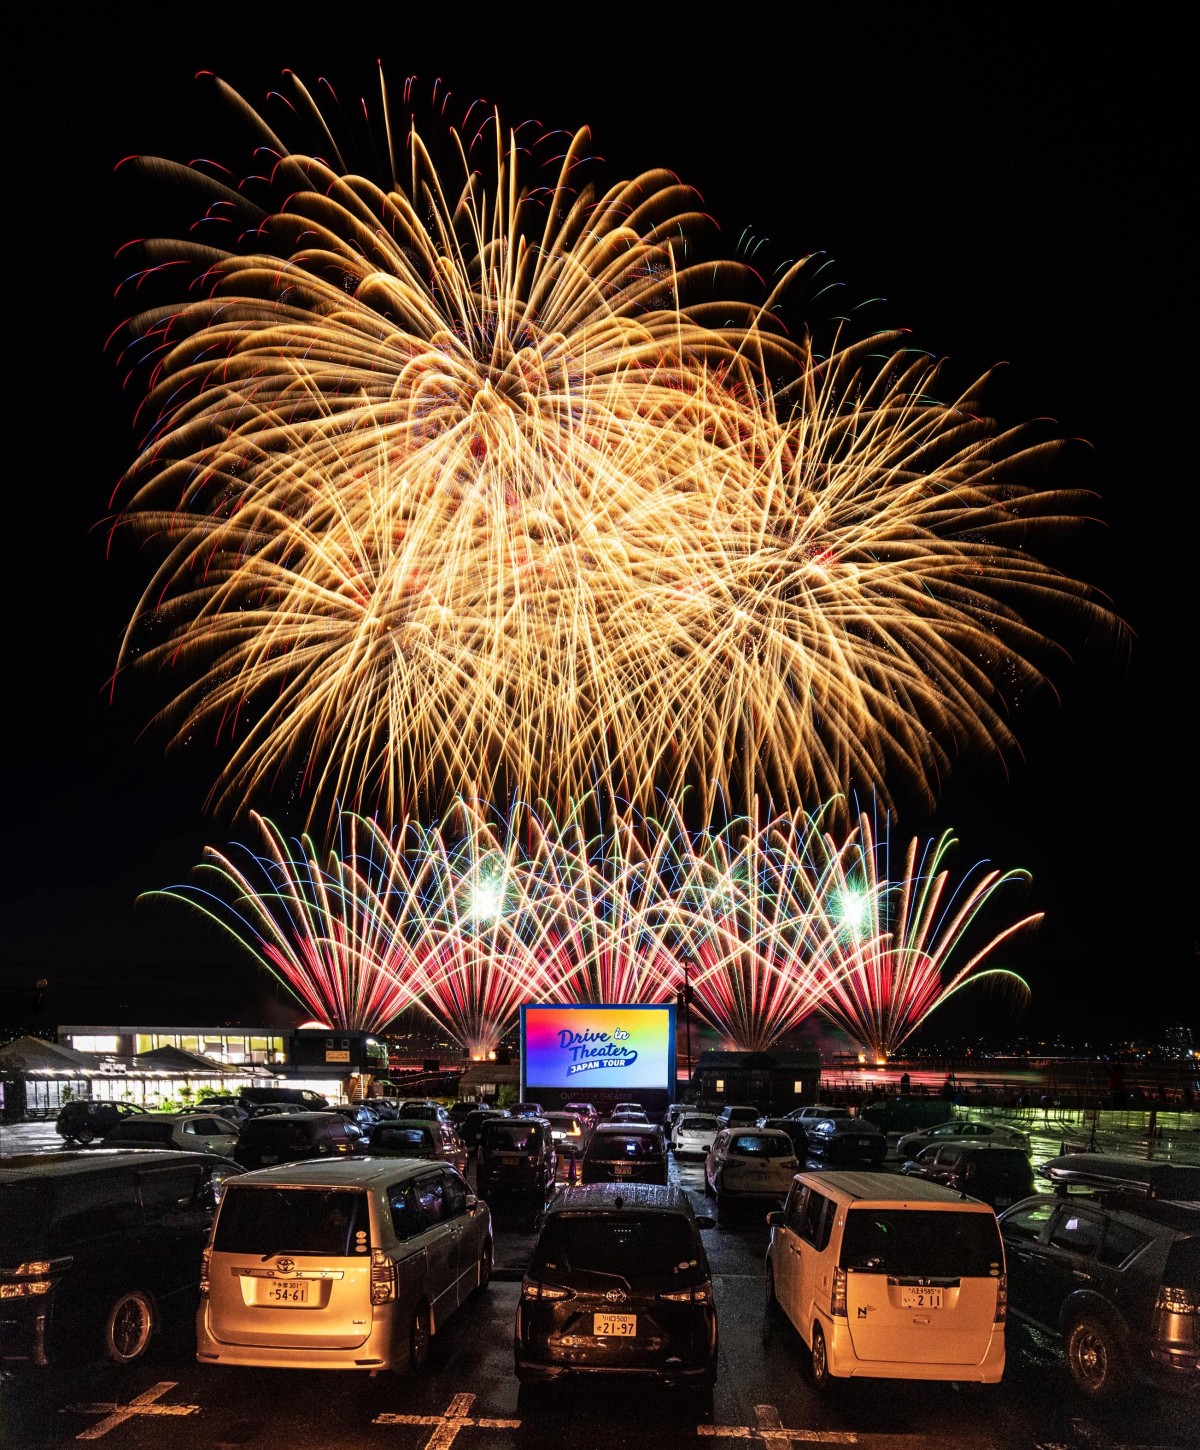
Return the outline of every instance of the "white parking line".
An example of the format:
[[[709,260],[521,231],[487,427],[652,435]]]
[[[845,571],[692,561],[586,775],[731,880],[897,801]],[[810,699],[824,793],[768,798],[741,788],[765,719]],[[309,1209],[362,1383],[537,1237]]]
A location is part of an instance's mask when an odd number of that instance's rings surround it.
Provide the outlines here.
[[[491,1418],[487,1417],[472,1418],[468,1415],[476,1395],[467,1393],[461,1393],[454,1396],[444,1415],[419,1415],[392,1413],[380,1413],[372,1422],[378,1425],[419,1425],[435,1427],[423,1450],[449,1450],[461,1429],[469,1427],[487,1429],[518,1429],[522,1422],[518,1419]]]
[[[186,1416],[199,1413],[199,1405],[164,1405],[156,1403],[163,1395],[177,1387],[177,1382],[168,1381],[159,1383],[127,1403],[103,1402],[65,1406],[58,1413],[97,1414],[107,1417],[75,1437],[79,1440],[92,1440],[103,1437],[111,1430],[135,1416]]]
[[[698,1436],[761,1440],[766,1445],[788,1446],[806,1444],[858,1445],[859,1437],[851,1432],[822,1431],[802,1429],[790,1429],[783,1426],[778,1410],[773,1405],[755,1405],[755,1426],[729,1426],[701,1424],[696,1427]]]

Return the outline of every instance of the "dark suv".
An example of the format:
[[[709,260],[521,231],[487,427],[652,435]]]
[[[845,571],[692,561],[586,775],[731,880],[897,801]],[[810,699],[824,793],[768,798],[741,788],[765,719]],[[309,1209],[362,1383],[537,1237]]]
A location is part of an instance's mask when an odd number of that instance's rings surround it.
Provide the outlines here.
[[[250,1118],[242,1127],[233,1155],[236,1161],[246,1169],[256,1169],[282,1163],[321,1157],[333,1158],[358,1153],[364,1136],[357,1127],[336,1114],[323,1112],[301,1112]]]
[[[665,1141],[661,1130],[657,1125],[601,1123],[594,1130],[582,1157],[581,1182],[585,1184],[609,1182],[666,1185],[668,1180],[668,1164]]]
[[[1094,1401],[1114,1397],[1142,1376],[1168,1386],[1195,1390],[1200,1383],[1200,1208],[1162,1196],[1163,1192],[1200,1199],[1200,1169],[1183,1169],[1094,1154],[1069,1154],[1038,1170],[1055,1185],[1057,1192],[1027,1198],[999,1215],[1008,1266],[1010,1312],[1063,1339],[1069,1369],[1077,1387]]]
[[[550,1123],[542,1119],[510,1117],[485,1119],[480,1130],[476,1170],[476,1188],[479,1196],[490,1202],[503,1195],[518,1195],[535,1198],[542,1204],[554,1188],[557,1162]]]
[[[143,1112],[142,1108],[134,1104],[78,1099],[63,1105],[56,1119],[55,1131],[68,1142],[74,1141],[86,1145],[104,1136],[124,1117]]]
[[[201,1260],[222,1180],[243,1170],[227,1161],[205,1153],[99,1150],[89,1153],[44,1153],[9,1157],[0,1161],[0,1353],[5,1361],[26,1361],[43,1366],[56,1361],[104,1356],[120,1364],[141,1358],[170,1308],[195,1309]]]
[[[709,1266],[698,1229],[713,1226],[710,1218],[696,1219],[686,1193],[677,1187],[596,1185],[560,1191],[539,1221],[538,1235],[522,1286],[515,1328],[516,1374],[524,1384],[552,1381],[575,1374],[625,1373],[693,1387],[710,1398],[717,1369],[717,1324]]]
[[[950,1144],[931,1144],[901,1166],[901,1173],[939,1183],[987,1203],[999,1212],[1033,1193],[1035,1184],[1031,1164],[1023,1149],[999,1145],[954,1143]]]

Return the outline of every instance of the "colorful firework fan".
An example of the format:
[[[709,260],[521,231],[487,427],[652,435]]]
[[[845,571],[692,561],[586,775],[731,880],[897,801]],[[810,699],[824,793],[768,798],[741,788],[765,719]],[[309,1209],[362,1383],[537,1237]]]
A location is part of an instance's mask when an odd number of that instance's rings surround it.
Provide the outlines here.
[[[882,336],[819,357],[778,330],[772,315],[792,272],[755,303],[737,299],[752,283],[746,267],[700,260],[697,197],[668,173],[655,170],[601,192],[581,183],[589,134],[581,129],[535,191],[518,179],[518,153],[549,158],[549,135],[511,132],[474,104],[451,138],[455,165],[439,173],[416,127],[392,108],[383,81],[374,121],[387,146],[382,187],[357,172],[310,93],[290,74],[283,120],[315,137],[315,152],[291,148],[257,112],[217,81],[256,142],[254,173],[233,185],[213,163],[140,162],[150,174],[200,193],[209,205],[191,240],[144,241],[130,287],[174,289],[127,322],[123,357],[146,374],[145,437],[120,520],[164,551],[129,628],[120,659],[178,674],[166,716],[179,740],[206,728],[230,749],[214,798],[228,807],[293,774],[311,806],[340,798],[396,821],[412,801],[454,793],[548,799],[560,811],[599,780],[643,808],[692,782],[708,806],[734,782],[791,806],[857,780],[882,792],[893,769],[928,789],[966,743],[1009,748],[1004,696],[1035,685],[1048,640],[1029,612],[1067,603],[1101,615],[1087,588],[1036,562],[1029,544],[1076,514],[1077,500],[1022,481],[1046,451],[982,418],[975,387],[949,405],[933,401],[936,368]]]
[[[1029,987],[1014,971],[995,967],[977,969],[1004,944],[1042,920],[1041,911],[1010,922],[977,947],[970,944],[973,931],[1002,889],[1027,885],[1030,878],[1024,870],[973,869],[954,887],[943,861],[956,841],[950,832],[923,844],[915,837],[909,842],[899,875],[891,876],[889,832],[877,842],[868,814],[860,815],[857,844],[837,854],[838,877],[827,882],[826,913],[837,926],[818,965],[827,986],[819,1010],[879,1062],[893,1056],[930,1014],[965,986],[982,983],[1006,984],[1025,996]]]

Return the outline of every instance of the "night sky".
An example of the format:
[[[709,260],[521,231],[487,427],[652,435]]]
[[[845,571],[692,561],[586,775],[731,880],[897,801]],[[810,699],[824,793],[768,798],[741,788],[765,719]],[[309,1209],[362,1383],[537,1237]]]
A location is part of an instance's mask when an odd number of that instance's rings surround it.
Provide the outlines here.
[[[698,188],[730,251],[748,227],[764,263],[820,251],[838,288],[812,301],[807,319],[820,328],[848,312],[865,328],[909,327],[914,344],[948,359],[944,393],[1001,364],[985,402],[1003,425],[1047,417],[1068,441],[1051,478],[1089,491],[1095,524],[1041,554],[1104,590],[1131,631],[1126,642],[1076,636],[1053,672],[1055,690],[1022,703],[1011,719],[1023,753],[1008,759],[965,757],[945,784],[934,815],[906,797],[894,837],[956,830],[959,872],[981,857],[1033,872],[1026,908],[1047,911],[1044,927],[1003,959],[1030,979],[1034,1003],[1023,1017],[979,994],[945,1019],[945,1030],[1132,1032],[1197,1021],[1192,678],[1195,672],[1191,409],[1194,283],[1183,217],[1192,174],[1182,48],[1130,33],[1047,32],[1044,11],[1005,10],[1002,30],[948,6],[922,8],[916,29],[881,7],[846,6],[835,19],[790,6],[775,29],[767,9],[731,10],[728,28],[677,32],[688,11],[519,11],[519,32],[449,7],[419,33],[394,10],[332,12],[320,33],[293,19],[257,33],[193,6],[178,26],[120,6],[74,30],[61,19],[17,42],[8,167],[10,271],[8,549],[11,638],[0,1027],[27,1026],[37,978],[50,981],[37,1023],[255,1020],[287,1011],[268,980],[178,909],[134,909],[137,893],[183,880],[204,846],[250,835],[203,812],[221,757],[204,741],[171,758],[150,718],[167,696],[154,681],[106,690],[121,631],[150,572],[128,547],[106,560],[102,521],[119,474],[135,458],[135,391],[125,392],[104,340],[119,322],[117,247],[189,210],[113,171],[128,153],[243,160],[228,114],[195,72],[212,69],[259,104],[287,66],[311,83],[328,75],[344,105],[374,91],[377,54],[395,88],[411,73],[427,93],[440,75],[458,114],[475,95],[498,104],[507,123],[534,116],[549,127],[591,126],[603,182],[664,165]]]

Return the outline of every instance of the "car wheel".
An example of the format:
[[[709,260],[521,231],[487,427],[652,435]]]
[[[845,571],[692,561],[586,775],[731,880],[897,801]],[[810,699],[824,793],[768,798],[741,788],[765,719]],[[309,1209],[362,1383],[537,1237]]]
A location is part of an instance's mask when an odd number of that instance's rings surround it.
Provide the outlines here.
[[[492,1275],[494,1260],[494,1252],[492,1240],[488,1239],[484,1245],[478,1263],[478,1273],[477,1292],[482,1292],[487,1289]]]
[[[430,1316],[428,1304],[420,1302],[414,1311],[410,1327],[408,1368],[411,1373],[419,1374],[424,1371],[428,1363],[430,1344]]]
[[[767,1318],[778,1318],[782,1311],[775,1289],[773,1271],[768,1261],[765,1282],[765,1309]]]
[[[1097,1401],[1114,1398],[1128,1387],[1130,1377],[1122,1348],[1113,1330],[1101,1320],[1086,1317],[1077,1321],[1070,1329],[1066,1343],[1068,1367],[1077,1388],[1090,1398]]]
[[[93,1142],[96,1136],[94,1129],[89,1125],[84,1124],[75,1129],[71,1136],[82,1145],[86,1146]]]
[[[832,1376],[830,1372],[825,1337],[820,1324],[813,1323],[810,1351],[810,1365],[813,1384],[820,1391],[827,1391],[832,1383]]]
[[[136,1361],[144,1355],[155,1332],[157,1317],[153,1299],[145,1291],[131,1290],[120,1295],[109,1310],[104,1326],[103,1341],[105,1356],[110,1361],[123,1364]]]

